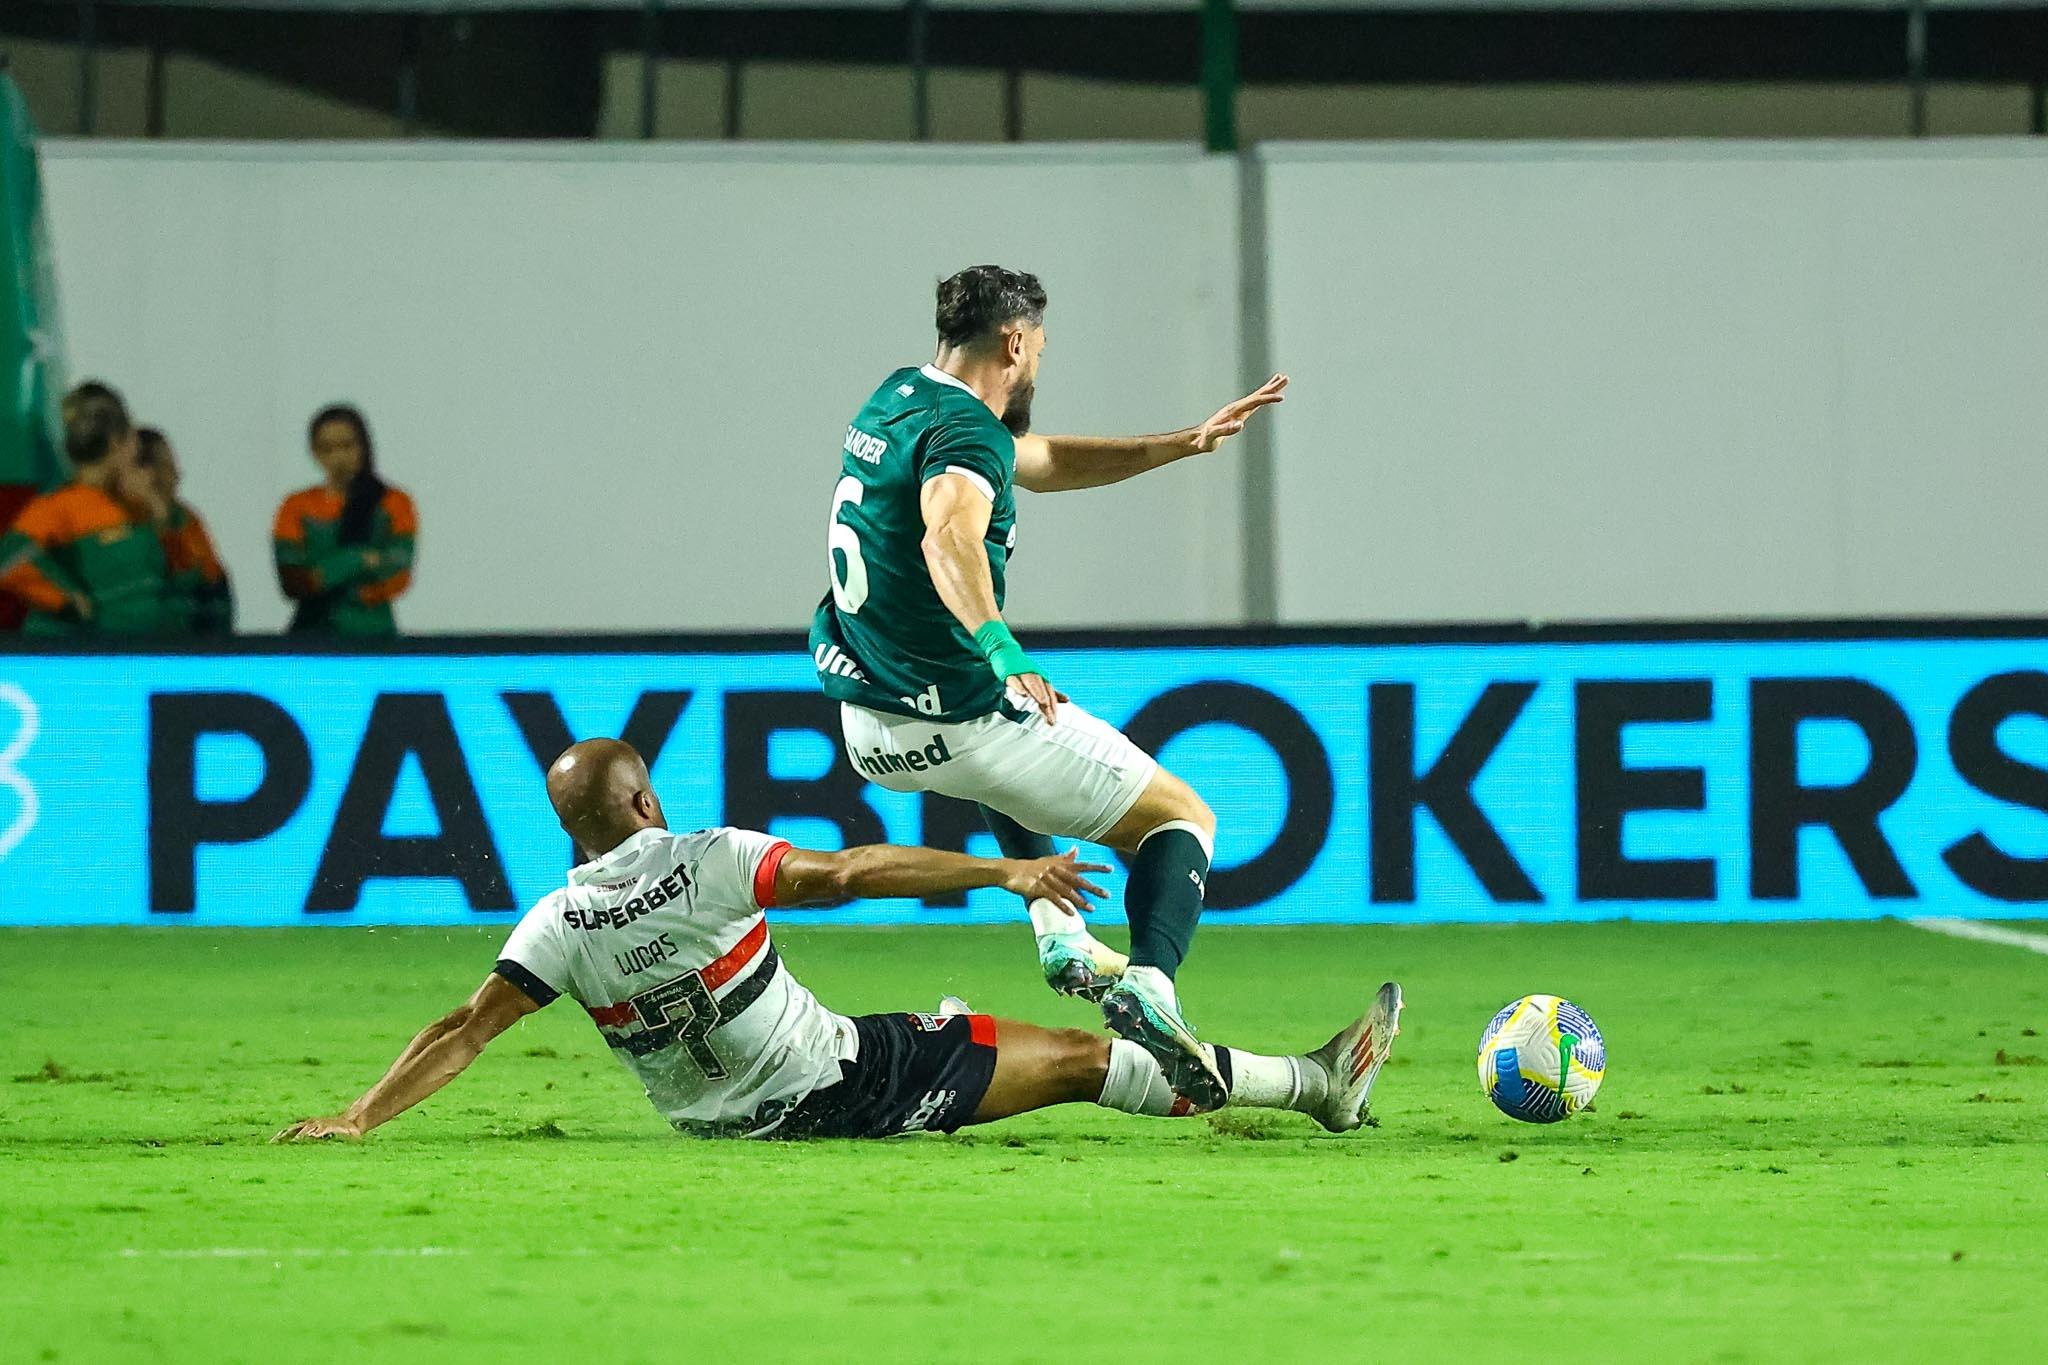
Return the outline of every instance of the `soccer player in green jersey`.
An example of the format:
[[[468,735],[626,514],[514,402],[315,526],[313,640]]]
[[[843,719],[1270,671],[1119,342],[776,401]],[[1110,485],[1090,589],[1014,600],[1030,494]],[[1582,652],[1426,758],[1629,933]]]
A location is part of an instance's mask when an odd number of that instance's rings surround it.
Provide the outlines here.
[[[1128,959],[1095,940],[1079,916],[1042,899],[1029,904],[1043,970],[1054,989],[1100,1001],[1107,1025],[1154,1056],[1176,1092],[1203,1110],[1220,1105],[1226,1089],[1213,1060],[1182,1016],[1172,983],[1199,919],[1213,850],[1214,814],[1195,792],[1114,728],[1059,693],[1003,621],[1006,563],[1015,542],[1015,488],[1053,492],[1104,486],[1219,447],[1259,409],[1281,401],[1288,378],[1280,374],[1195,427],[1135,439],[1031,435],[1030,411],[1044,338],[1046,295],[1035,276],[994,266],[975,266],[940,283],[937,301],[938,352],[932,363],[891,373],[847,428],[829,526],[830,590],[815,614],[809,642],[824,691],[840,702],[846,749],[857,768],[891,791],[931,791],[979,803],[1006,857],[1050,856],[1053,836],[1101,843],[1131,856],[1126,902],[1132,942]]]

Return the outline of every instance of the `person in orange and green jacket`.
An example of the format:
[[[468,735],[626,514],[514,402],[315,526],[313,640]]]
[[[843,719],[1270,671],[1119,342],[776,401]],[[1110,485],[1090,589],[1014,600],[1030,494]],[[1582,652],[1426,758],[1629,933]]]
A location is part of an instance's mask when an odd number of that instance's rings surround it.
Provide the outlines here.
[[[138,461],[138,442],[124,401],[110,386],[91,380],[72,389],[62,403],[65,447],[76,472],[74,481],[27,503],[0,541],[0,587],[24,599],[29,607],[22,633],[37,635],[69,635],[83,632],[152,633],[172,628],[166,597],[167,566],[156,524],[167,510]]]
[[[176,453],[163,432],[151,426],[138,430],[139,462],[150,478],[167,514],[158,527],[167,563],[168,611],[172,628],[202,634],[232,634],[234,607],[231,584],[216,552],[207,527],[196,511],[177,496],[182,476]]]
[[[290,631],[360,636],[388,636],[397,633],[392,604],[411,585],[417,518],[412,498],[377,475],[372,441],[362,414],[352,406],[339,404],[320,409],[309,424],[310,452],[326,474],[326,483],[291,494],[279,507],[273,531],[274,551],[281,589],[296,605]]]

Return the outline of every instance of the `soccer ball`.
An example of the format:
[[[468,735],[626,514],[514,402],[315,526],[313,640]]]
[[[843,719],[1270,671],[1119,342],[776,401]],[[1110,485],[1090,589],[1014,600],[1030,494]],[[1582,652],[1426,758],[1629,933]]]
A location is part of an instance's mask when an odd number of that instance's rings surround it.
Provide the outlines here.
[[[1533,1123],[1559,1122],[1591,1103],[1604,1076],[1605,1048],[1599,1029],[1582,1009],[1557,996],[1537,994],[1523,997],[1500,1010],[1486,1027],[1478,1048],[1478,1074],[1484,1092],[1496,1107],[1512,1118]]]

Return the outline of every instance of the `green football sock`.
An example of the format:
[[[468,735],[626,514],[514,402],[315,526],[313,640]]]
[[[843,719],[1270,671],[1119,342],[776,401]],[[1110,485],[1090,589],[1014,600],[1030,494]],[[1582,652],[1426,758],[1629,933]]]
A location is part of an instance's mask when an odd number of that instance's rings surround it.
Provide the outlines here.
[[[1210,866],[1207,838],[1195,824],[1177,821],[1159,827],[1143,839],[1131,862],[1125,897],[1132,938],[1131,965],[1156,967],[1170,979],[1187,954],[1201,913]]]

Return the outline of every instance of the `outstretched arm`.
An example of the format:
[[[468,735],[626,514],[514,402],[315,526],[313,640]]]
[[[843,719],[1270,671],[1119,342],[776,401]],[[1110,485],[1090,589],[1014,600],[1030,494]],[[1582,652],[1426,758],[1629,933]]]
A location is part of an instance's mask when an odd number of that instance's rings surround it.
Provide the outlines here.
[[[1073,913],[1092,910],[1088,897],[1108,894],[1086,876],[1109,870],[1107,865],[1079,862],[1074,848],[1062,855],[1034,860],[985,859],[920,847],[869,845],[834,853],[790,849],[776,870],[775,902],[780,906],[827,903],[859,897],[921,896],[992,887],[1005,888],[1028,901],[1044,898]]]
[[[423,1029],[392,1064],[386,1075],[343,1112],[330,1117],[303,1119],[274,1136],[275,1143],[336,1137],[359,1138],[438,1091],[468,1067],[488,1043],[518,1019],[542,1007],[521,990],[493,972],[466,1003]]]
[[[1222,408],[1201,424],[1173,432],[1126,438],[1026,435],[1016,438],[1016,478],[1018,485],[1035,492],[1067,491],[1110,485],[1190,456],[1213,452],[1224,441],[1242,431],[1251,415],[1261,408],[1282,401],[1289,381],[1285,374],[1276,374],[1257,390]]]

